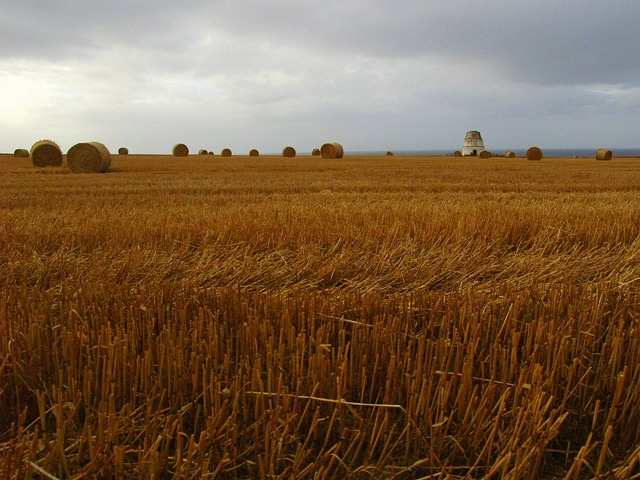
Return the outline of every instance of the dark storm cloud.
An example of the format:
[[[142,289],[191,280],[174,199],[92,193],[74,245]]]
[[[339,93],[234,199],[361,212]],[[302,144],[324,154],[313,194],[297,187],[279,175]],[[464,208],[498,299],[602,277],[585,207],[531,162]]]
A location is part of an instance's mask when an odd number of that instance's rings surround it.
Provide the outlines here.
[[[211,2],[116,1],[6,1],[2,8],[0,56],[52,58],[83,55],[83,50],[96,48],[107,43],[138,48],[158,48],[159,52],[188,51],[200,35],[223,32],[234,36],[236,41],[256,40],[281,45],[303,46],[309,53],[326,52],[335,55],[357,55],[392,58],[425,56],[456,60],[468,65],[468,73],[473,73],[475,65],[483,63],[517,81],[546,84],[583,84],[595,82],[637,84],[640,70],[640,30],[636,25],[640,14],[640,1],[622,0],[613,2],[590,0],[554,2],[541,2],[510,0],[426,2],[422,0],[335,1],[265,0],[222,0]]]
[[[613,2],[589,0],[556,2],[508,1],[465,1],[433,2],[404,0],[400,1],[303,2],[293,1],[269,2],[251,1],[249,8],[252,14],[247,15],[232,1],[217,2],[208,8],[209,14],[221,19],[218,27],[239,35],[257,36],[283,42],[296,42],[311,50],[326,49],[337,55],[348,53],[393,58],[419,56],[432,56],[457,59],[469,65],[468,73],[473,73],[475,64],[484,63],[519,81],[534,83],[571,84],[598,82],[637,83],[640,64],[640,30],[636,25],[640,14],[640,2],[627,0]]]

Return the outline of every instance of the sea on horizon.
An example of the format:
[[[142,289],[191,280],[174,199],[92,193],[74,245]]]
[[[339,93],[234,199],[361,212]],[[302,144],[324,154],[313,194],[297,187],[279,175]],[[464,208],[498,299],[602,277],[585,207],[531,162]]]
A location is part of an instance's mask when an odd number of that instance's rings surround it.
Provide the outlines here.
[[[546,149],[541,147],[545,157],[565,158],[578,157],[584,157],[589,158],[594,156],[598,148],[552,148]],[[454,149],[428,149],[423,150],[391,150],[395,156],[440,156],[453,155]],[[640,157],[640,148],[608,148],[612,152],[614,159],[616,156],[625,157]],[[524,157],[526,153],[527,148],[517,148],[513,149],[503,148],[489,149],[494,155],[503,155],[508,151],[513,151],[517,157]],[[345,151],[345,155],[356,156],[380,156],[386,155],[387,151],[379,151],[375,150],[367,151]]]

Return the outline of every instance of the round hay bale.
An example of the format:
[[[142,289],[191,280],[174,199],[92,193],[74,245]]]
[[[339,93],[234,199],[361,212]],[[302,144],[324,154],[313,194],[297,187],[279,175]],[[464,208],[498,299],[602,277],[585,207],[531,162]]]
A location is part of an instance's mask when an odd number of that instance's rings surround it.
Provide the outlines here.
[[[62,153],[60,147],[55,142],[48,140],[40,140],[31,147],[30,154],[33,166],[37,167],[58,166],[62,166]]]
[[[231,149],[227,148],[226,148],[221,151],[221,156],[228,157],[232,156],[232,152]]]
[[[606,149],[598,149],[596,152],[596,160],[611,160],[612,158],[612,153],[610,150]]]
[[[129,153],[129,152],[128,148],[124,147],[120,147],[118,150],[118,154],[121,155],[128,155]]]
[[[491,152],[486,150],[483,150],[479,152],[478,157],[483,159],[487,159],[492,157],[492,153]]]
[[[251,149],[249,153],[250,156],[255,157],[259,156],[259,151],[256,149]]]
[[[67,163],[70,169],[74,173],[104,173],[110,168],[111,158],[109,151],[102,143],[96,142],[89,142],[87,143],[79,143],[70,148],[67,153]]]
[[[19,158],[28,158],[29,156],[29,151],[26,149],[19,149],[21,148],[14,150],[14,157]]]
[[[343,158],[344,152],[342,145],[335,143],[326,143],[322,145],[320,150],[322,158],[327,158],[332,159],[339,158]]]
[[[285,146],[282,152],[282,156],[285,157],[292,158],[296,156],[296,152],[295,148],[290,146]]]
[[[321,154],[320,149],[316,148],[315,147],[312,151],[312,156],[319,156]]]
[[[531,147],[527,150],[526,155],[527,160],[531,160],[538,161],[542,159],[543,158],[543,154],[542,150],[538,147],[534,146],[535,147]]]
[[[209,151],[208,154],[209,155],[214,155],[214,152],[213,151]]]
[[[175,145],[174,146],[172,150],[173,156],[180,157],[184,157],[189,155],[189,150],[187,146],[184,144],[180,143]]]
[[[456,157],[462,157],[462,152],[458,150],[455,150],[453,156]]]
[[[209,152],[205,149],[200,149],[198,153],[200,155],[207,155],[208,153]]]
[[[394,153],[391,151],[387,151],[386,154],[386,156],[394,156]]]
[[[505,157],[508,158],[515,158],[515,153],[513,151],[509,151],[505,153]]]

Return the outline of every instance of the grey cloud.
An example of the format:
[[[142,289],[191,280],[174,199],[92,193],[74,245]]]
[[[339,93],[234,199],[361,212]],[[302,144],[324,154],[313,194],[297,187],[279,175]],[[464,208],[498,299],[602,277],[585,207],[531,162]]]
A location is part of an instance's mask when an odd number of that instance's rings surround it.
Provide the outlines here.
[[[567,84],[609,81],[620,83],[634,83],[638,77],[640,46],[640,31],[635,23],[640,16],[640,4],[629,0],[612,3],[594,0],[545,3],[521,1],[469,2],[371,1],[358,1],[305,4],[301,2],[250,2],[250,16],[231,1],[217,2],[208,8],[208,14],[219,19],[216,27],[240,36],[262,38],[303,45],[311,51],[324,50],[339,55],[347,53],[390,58],[431,55],[443,58],[453,57],[468,63],[470,72],[477,62],[485,63],[522,82],[549,84]]]
[[[245,150],[252,146],[276,152],[285,141],[301,148],[315,146],[318,137],[340,139],[357,148],[443,148],[457,146],[466,129],[485,129],[488,137],[524,141],[532,135],[562,143],[573,127],[604,133],[628,145],[637,138],[628,126],[640,111],[640,31],[635,24],[640,15],[640,4],[636,0],[539,2],[523,0],[459,1],[391,0],[259,0],[195,2],[147,0],[95,0],[21,1],[0,0],[0,95],[12,95],[23,109],[24,127],[57,136],[82,131],[114,139],[130,139],[135,148],[164,152],[153,139],[174,135],[195,144],[212,136],[234,149]],[[19,132],[16,119],[0,118],[2,131]],[[52,117],[60,127],[48,131]],[[601,126],[605,115],[611,125]]]

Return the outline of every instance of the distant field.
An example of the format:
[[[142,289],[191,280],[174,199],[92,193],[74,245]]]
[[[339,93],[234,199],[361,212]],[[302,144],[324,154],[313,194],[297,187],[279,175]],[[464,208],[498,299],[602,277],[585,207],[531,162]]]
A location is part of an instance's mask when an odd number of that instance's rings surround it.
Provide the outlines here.
[[[28,478],[32,474],[68,478],[225,478],[593,478],[640,478],[640,158],[589,159],[549,158],[533,163],[522,158],[358,157],[330,160],[314,157],[113,155],[109,173],[74,175],[65,167],[34,169],[28,159],[0,156],[0,413],[0,478]]]

